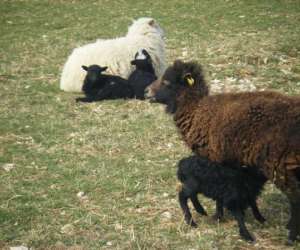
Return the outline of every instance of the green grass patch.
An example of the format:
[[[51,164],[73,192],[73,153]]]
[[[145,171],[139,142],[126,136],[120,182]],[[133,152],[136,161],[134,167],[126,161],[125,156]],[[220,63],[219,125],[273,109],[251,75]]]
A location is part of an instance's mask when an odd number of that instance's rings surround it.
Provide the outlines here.
[[[257,239],[256,244],[251,245],[240,240],[235,222],[227,213],[225,222],[220,224],[194,214],[200,228],[192,230],[184,224],[176,194],[176,163],[182,157],[188,155],[189,151],[178,135],[171,118],[165,114],[162,106],[134,100],[126,101],[120,100],[86,104],[75,104],[75,98],[79,95],[60,92],[59,79],[64,62],[74,47],[102,38],[109,38],[124,35],[132,19],[144,16],[151,16],[157,19],[166,32],[167,54],[169,64],[176,58],[195,59],[202,63],[208,80],[218,79],[222,81],[228,77],[249,80],[259,89],[274,89],[291,94],[300,94],[300,2],[289,0],[270,1],[244,0],[221,1],[215,0],[187,1],[119,1],[95,0],[91,1],[1,0],[0,5],[1,34],[0,39],[0,218],[0,249],[8,249],[12,246],[25,245],[34,249],[255,249],[292,249],[285,245],[287,233],[285,226],[288,216],[288,207],[286,197],[271,185],[267,187],[258,203],[268,222],[262,226],[255,222],[251,213],[247,214],[247,223]],[[210,215],[214,213],[214,203],[200,196]],[[14,168],[7,172],[1,167],[10,162]],[[300,249],[299,243],[294,249]]]

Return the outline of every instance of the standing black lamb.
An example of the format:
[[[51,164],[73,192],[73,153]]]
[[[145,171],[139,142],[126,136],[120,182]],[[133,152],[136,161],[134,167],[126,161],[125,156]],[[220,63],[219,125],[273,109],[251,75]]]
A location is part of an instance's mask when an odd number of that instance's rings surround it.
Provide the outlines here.
[[[144,92],[146,88],[147,87],[153,82],[157,79],[153,66],[152,60],[150,54],[144,49],[142,49],[135,54],[135,59],[131,61],[131,65],[135,65],[136,69],[131,73],[128,79],[129,84],[131,85],[134,91],[135,98],[143,100],[144,98]]]
[[[178,179],[182,184],[182,188],[179,194],[179,201],[187,223],[194,227],[198,226],[193,220],[187,203],[188,199],[191,199],[193,206],[199,214],[208,215],[197,198],[197,194],[200,193],[216,201],[216,217],[220,219],[223,215],[223,207],[227,208],[238,222],[239,230],[241,237],[249,241],[253,241],[253,238],[247,229],[244,220],[244,211],[250,206],[254,216],[262,224],[265,220],[264,218],[260,213],[257,207],[256,200],[262,189],[267,179],[260,170],[254,167],[249,167],[233,168],[225,166],[221,166],[218,164],[197,156],[190,156],[179,161],[177,175]]]
[[[108,67],[102,67],[98,65],[91,65],[88,67],[83,65],[82,68],[87,72],[82,89],[86,97],[76,99],[77,102],[89,102],[100,101],[106,99],[133,98],[134,94],[132,87],[128,83],[128,81],[118,76],[102,74]]]

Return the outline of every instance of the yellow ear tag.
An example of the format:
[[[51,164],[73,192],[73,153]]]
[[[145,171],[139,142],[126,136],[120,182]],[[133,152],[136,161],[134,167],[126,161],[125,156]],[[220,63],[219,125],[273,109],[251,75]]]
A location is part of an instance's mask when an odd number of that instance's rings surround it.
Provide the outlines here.
[[[194,81],[193,77],[189,76],[188,78],[187,76],[187,83],[190,85],[188,86],[193,86],[194,85]]]

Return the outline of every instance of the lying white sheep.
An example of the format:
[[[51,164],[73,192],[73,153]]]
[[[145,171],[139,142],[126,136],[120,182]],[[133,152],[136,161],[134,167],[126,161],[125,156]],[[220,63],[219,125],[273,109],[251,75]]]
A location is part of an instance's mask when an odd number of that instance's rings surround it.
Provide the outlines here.
[[[64,66],[60,83],[60,88],[65,91],[72,92],[80,92],[82,88],[83,82],[85,76],[84,72],[81,68],[81,65],[90,65],[95,64],[108,66],[107,72],[111,74],[120,76],[127,79],[129,75],[135,68],[130,63],[136,52],[141,49],[146,49],[151,56],[156,75],[161,76],[166,68],[165,63],[165,44],[163,38],[163,31],[157,22],[152,18],[143,17],[133,22],[133,23],[128,29],[126,36],[113,39],[103,40],[97,40],[96,42],[74,49]]]

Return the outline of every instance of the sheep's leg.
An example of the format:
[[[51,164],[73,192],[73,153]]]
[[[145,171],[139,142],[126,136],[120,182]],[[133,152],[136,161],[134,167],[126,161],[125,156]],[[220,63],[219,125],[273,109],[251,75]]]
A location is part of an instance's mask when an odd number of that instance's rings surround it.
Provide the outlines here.
[[[184,217],[187,224],[191,225],[193,227],[197,227],[197,224],[193,221],[187,202],[189,197],[185,194],[184,190],[181,190],[178,195],[179,195],[179,202],[183,212],[184,213]]]
[[[207,216],[207,213],[203,207],[200,203],[197,197],[197,194],[192,194],[190,198],[191,198],[192,203],[196,211],[200,214]]]
[[[224,215],[223,202],[222,200],[217,199],[216,202],[216,212],[213,217],[213,219],[217,220],[221,220],[222,219]]]
[[[288,243],[291,244],[300,236],[300,202],[299,198],[297,199],[293,198],[295,199],[289,197],[290,205],[290,214],[291,212],[290,218],[288,224],[289,233],[288,238]]]
[[[253,216],[254,214],[255,219],[261,223],[264,223],[266,220],[261,214],[257,206],[256,200],[251,200],[250,202],[250,206],[252,210]]]
[[[95,101],[95,99],[88,97],[78,97],[80,98],[76,98],[76,102],[91,102]]]
[[[231,211],[232,215],[234,216],[238,223],[239,231],[240,234],[242,238],[253,243],[254,239],[249,232],[246,227],[244,220],[244,216],[242,211],[241,210],[237,210],[235,211]]]

